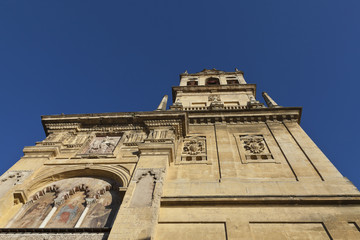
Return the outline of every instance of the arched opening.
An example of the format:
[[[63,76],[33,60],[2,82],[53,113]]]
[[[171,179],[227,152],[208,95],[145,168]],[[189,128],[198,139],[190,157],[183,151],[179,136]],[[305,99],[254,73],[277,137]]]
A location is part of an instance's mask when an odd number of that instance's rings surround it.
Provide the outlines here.
[[[187,84],[187,86],[197,86],[198,85],[198,81],[188,81]]]
[[[211,77],[209,78],[207,78],[206,81],[206,86],[216,85],[220,85],[220,83],[219,78]]]
[[[30,199],[20,210],[13,220],[9,227],[14,228],[96,228],[111,227],[122,201],[122,195],[119,191],[120,183],[108,178],[91,176],[84,177],[73,177],[60,180],[53,182],[34,194]]]

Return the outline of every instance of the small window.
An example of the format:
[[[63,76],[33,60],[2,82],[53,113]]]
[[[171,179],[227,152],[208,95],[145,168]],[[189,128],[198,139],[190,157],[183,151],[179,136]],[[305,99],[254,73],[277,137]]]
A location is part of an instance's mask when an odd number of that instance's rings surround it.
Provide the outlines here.
[[[198,81],[188,81],[187,84],[187,86],[197,86],[198,85]]]
[[[211,78],[207,78],[206,81],[206,85],[220,85],[220,83],[218,78],[210,77]]]
[[[230,85],[238,85],[239,84],[238,80],[227,80],[227,84]]]

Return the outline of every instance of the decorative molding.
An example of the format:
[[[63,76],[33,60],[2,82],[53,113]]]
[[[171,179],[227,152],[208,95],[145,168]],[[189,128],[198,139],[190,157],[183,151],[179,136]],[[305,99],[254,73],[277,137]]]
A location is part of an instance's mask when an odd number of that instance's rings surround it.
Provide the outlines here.
[[[186,135],[185,131],[186,125],[186,114],[182,113],[167,111],[162,111],[160,112],[154,111],[152,112],[143,112],[121,113],[91,114],[60,115],[52,116],[43,116],[42,121],[45,131],[48,134],[56,130],[73,130],[77,132],[92,132],[115,133],[132,130],[145,130],[152,126],[173,126],[176,130],[177,137]]]
[[[47,158],[56,157],[60,152],[60,146],[28,146],[23,149],[24,157],[37,158]]]
[[[157,168],[137,168],[133,178],[132,181],[138,182],[144,177],[149,174],[154,177],[154,181],[163,181],[162,173],[163,174],[165,173],[165,169]]]
[[[53,167],[48,167],[41,171],[42,174],[37,176],[36,178],[31,181],[30,185],[27,186],[27,192],[30,192],[36,189],[38,189],[45,185],[43,183],[49,183],[58,180],[70,178],[75,177],[103,177],[111,179],[115,181],[121,187],[127,187],[129,183],[130,179],[130,171],[124,167],[120,165],[113,166],[96,164],[90,164],[86,165],[82,164],[83,165],[64,165]]]
[[[251,115],[246,116],[238,114],[227,114],[220,116],[222,117],[209,115],[207,116],[204,115],[200,116],[192,115],[194,116],[189,116],[189,124],[194,125],[204,125],[217,123],[238,124],[252,124],[256,123],[275,122],[299,122],[300,116],[296,114],[292,114],[270,115],[255,115],[251,116]]]

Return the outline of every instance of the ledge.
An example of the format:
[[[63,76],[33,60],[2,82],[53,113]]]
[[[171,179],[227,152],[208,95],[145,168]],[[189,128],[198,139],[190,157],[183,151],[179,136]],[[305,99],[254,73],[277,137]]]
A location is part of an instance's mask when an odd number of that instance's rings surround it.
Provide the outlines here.
[[[172,98],[174,103],[177,95],[177,91],[190,92],[196,92],[200,93],[201,92],[221,92],[242,91],[246,91],[250,90],[254,96],[255,98],[256,96],[256,84],[241,84],[237,85],[225,85],[205,86],[173,86],[172,89]]]
[[[269,196],[198,196],[170,197],[161,197],[161,206],[167,206],[171,207],[196,205],[207,206],[232,205],[300,205],[333,205],[360,204],[360,194],[358,195],[313,195],[303,196],[287,195],[275,196],[277,195]]]

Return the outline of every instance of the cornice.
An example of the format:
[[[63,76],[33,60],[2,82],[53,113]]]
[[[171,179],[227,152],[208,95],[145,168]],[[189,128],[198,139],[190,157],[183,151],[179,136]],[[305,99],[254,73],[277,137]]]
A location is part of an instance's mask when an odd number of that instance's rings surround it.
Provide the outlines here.
[[[213,75],[229,75],[240,74],[244,75],[244,73],[243,71],[227,72],[215,69],[204,69],[203,71],[195,73],[183,73],[179,75],[182,76],[196,76]]]
[[[63,130],[86,131],[117,132],[132,130],[143,130],[147,131],[152,128],[161,127],[173,127],[177,136],[186,136],[188,124],[197,125],[202,125],[218,123],[227,124],[239,124],[269,122],[275,122],[292,121],[300,123],[302,107],[280,107],[278,108],[236,109],[232,110],[227,109],[190,111],[176,111],[174,110],[164,111],[121,113],[80,114],[42,116],[42,123],[47,136],[50,131]]]
[[[237,85],[226,85],[206,86],[173,86],[172,89],[172,94],[173,102],[175,102],[177,93],[178,91],[187,92],[195,92],[199,93],[206,92],[242,92],[251,91],[255,98],[256,96],[256,84],[241,84]]]
[[[310,195],[306,196],[286,195],[265,195],[263,196],[195,196],[189,196],[179,197],[175,196],[161,197],[161,206],[173,207],[178,206],[186,206],[197,205],[208,206],[231,205],[299,205],[342,205],[353,204],[360,205],[360,195]]]
[[[84,114],[58,115],[42,116],[42,122],[46,135],[52,130],[73,129],[77,131],[121,131],[130,130],[147,129],[151,127],[162,127],[160,126],[174,127],[175,131],[178,136],[185,136],[187,129],[187,112],[159,111],[155,112],[136,112],[114,113]]]
[[[217,123],[239,124],[246,123],[274,122],[290,121],[294,121],[300,124],[302,109],[301,107],[282,107],[278,108],[261,108],[251,109],[229,110],[211,110],[189,111],[188,114],[189,124],[202,125]]]

